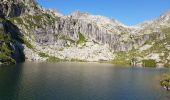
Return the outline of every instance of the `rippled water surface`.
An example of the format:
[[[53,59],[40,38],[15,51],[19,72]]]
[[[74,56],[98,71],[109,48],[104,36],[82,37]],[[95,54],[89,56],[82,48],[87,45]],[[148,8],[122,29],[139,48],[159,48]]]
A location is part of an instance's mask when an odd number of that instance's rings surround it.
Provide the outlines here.
[[[20,65],[10,66],[0,66],[0,100],[170,100],[170,93],[162,89],[159,85],[159,79],[161,75],[170,70],[166,69],[162,69],[140,68],[132,68],[118,67],[111,65],[107,64],[87,63],[67,63],[47,64],[41,63],[37,64],[25,63]]]

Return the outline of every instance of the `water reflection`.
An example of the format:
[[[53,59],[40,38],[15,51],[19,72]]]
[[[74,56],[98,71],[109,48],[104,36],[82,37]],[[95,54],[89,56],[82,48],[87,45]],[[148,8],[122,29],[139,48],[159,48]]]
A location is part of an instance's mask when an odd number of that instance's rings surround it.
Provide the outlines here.
[[[14,98],[18,98],[18,91],[20,87],[19,82],[20,82],[20,78],[22,70],[22,64],[18,65],[12,66],[1,66],[0,69],[0,100],[12,100]]]

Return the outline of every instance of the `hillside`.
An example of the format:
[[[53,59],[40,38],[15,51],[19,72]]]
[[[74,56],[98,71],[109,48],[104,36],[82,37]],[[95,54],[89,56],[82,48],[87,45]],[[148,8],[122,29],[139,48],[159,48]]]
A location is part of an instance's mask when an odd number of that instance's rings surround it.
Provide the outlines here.
[[[39,62],[48,61],[52,61],[52,62],[64,60],[71,61],[93,61],[110,62],[116,64],[130,64],[140,66],[151,66],[156,65],[159,67],[164,66],[168,67],[170,63],[170,11],[168,11],[156,19],[149,21],[144,22],[135,26],[127,26],[121,23],[116,20],[112,20],[106,17],[101,16],[97,15],[93,15],[76,11],[69,15],[63,15],[53,10],[47,10],[40,6],[33,0],[12,0],[8,1],[4,0],[0,0],[0,53],[0,63],[8,64],[13,63],[17,63],[25,61],[34,61]]]

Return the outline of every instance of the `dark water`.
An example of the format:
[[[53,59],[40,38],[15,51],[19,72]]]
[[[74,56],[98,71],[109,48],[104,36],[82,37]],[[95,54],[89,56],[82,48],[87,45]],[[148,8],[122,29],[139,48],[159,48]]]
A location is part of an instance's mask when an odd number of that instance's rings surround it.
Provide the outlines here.
[[[159,79],[162,74],[168,71],[168,69],[162,69],[140,68],[131,68],[115,67],[111,65],[106,64],[84,63],[69,63],[47,64],[34,64],[27,63],[14,66],[4,66],[0,67],[0,100],[170,100],[170,93],[162,89],[159,85]]]

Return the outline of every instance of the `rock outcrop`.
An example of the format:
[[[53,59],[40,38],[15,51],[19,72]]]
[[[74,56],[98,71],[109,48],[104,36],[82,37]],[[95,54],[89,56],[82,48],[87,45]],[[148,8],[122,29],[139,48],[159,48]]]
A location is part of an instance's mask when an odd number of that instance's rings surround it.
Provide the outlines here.
[[[36,11],[34,10],[38,8],[38,7],[35,1],[33,0],[0,0],[0,17],[2,18],[17,17],[23,15],[25,13],[32,12]]]

